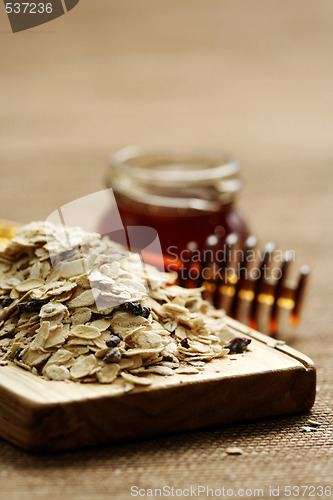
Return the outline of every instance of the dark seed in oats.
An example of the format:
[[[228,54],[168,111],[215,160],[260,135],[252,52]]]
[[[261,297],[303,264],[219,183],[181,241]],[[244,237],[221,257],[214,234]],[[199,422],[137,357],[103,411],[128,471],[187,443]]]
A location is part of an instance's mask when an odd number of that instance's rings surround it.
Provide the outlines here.
[[[107,347],[113,348],[118,346],[120,342],[120,338],[118,336],[111,334],[113,335],[110,335],[109,339],[106,340],[106,343]]]
[[[234,337],[225,347],[229,349],[231,355],[232,354],[242,353],[247,350],[247,346],[250,344],[251,340],[246,338],[240,337]]]
[[[186,337],[183,339],[182,339],[180,343],[182,347],[187,348],[187,350],[190,346],[188,342],[188,338]]]
[[[39,312],[43,305],[47,304],[49,300],[37,300],[33,299],[33,300],[26,302],[18,303],[17,306],[20,312]]]
[[[111,349],[110,350],[103,359],[106,363],[111,363],[120,361],[121,357],[121,355],[120,350],[116,347]]]
[[[13,299],[9,297],[5,297],[1,299],[0,300],[0,305],[5,308],[6,307],[10,306],[12,304],[13,300]]]
[[[124,305],[127,310],[132,314],[136,316],[141,316],[145,318],[148,318],[150,314],[151,310],[149,307],[143,306],[140,303],[136,302],[126,302]]]

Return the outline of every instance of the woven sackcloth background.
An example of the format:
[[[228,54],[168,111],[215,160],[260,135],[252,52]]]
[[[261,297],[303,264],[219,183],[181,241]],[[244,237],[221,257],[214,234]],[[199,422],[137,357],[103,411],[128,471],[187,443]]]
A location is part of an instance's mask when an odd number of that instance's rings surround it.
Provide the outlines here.
[[[281,249],[295,249],[298,265],[309,263],[313,271],[309,295],[301,326],[295,335],[285,336],[292,345],[312,358],[317,366],[318,390],[315,406],[309,414],[287,416],[82,451],[40,456],[28,454],[0,440],[0,498],[5,500],[78,499],[130,499],[132,484],[146,489],[167,486],[177,488],[204,485],[214,488],[233,488],[235,499],[239,488],[249,489],[247,497],[256,497],[255,489],[263,489],[265,498],[269,498],[269,488],[280,486],[279,498],[285,498],[284,486],[309,485],[333,485],[333,388],[332,275],[333,95],[332,91],[333,5],[332,0],[249,0],[198,0],[190,2],[185,0],[133,0],[86,2],[82,0],[72,11],[49,24],[12,35],[2,2],[0,8],[1,91],[0,96],[1,133],[0,156],[0,218],[25,222],[44,218],[65,203],[103,188],[106,160],[111,151],[131,143],[159,145],[174,144],[213,146],[231,151],[241,160],[245,185],[239,203],[253,230],[263,242],[274,239]],[[316,432],[300,432],[310,417],[321,424]],[[240,446],[246,454],[239,456],[227,456],[224,450],[229,446]]]

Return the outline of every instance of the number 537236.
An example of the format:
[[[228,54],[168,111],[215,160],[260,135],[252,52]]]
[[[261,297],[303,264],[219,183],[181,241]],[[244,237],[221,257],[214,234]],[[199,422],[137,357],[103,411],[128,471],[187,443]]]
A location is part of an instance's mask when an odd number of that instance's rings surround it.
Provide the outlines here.
[[[24,2],[20,3],[16,2],[5,2],[7,14],[39,14],[48,13],[46,14],[52,13],[52,3],[41,3],[43,2],[38,3]]]

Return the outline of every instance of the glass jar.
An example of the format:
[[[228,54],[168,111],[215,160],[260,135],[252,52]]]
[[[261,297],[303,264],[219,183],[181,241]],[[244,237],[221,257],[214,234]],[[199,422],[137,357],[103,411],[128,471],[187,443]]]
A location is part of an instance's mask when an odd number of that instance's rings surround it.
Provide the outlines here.
[[[242,184],[240,178],[240,168],[237,162],[219,151],[189,150],[178,148],[171,148],[164,151],[131,146],[120,150],[111,156],[107,179],[107,187],[112,188],[124,226],[148,226],[157,230],[160,240],[163,253],[166,257],[181,256],[181,252],[186,248],[189,242],[195,241],[199,250],[204,249],[207,237],[215,233],[220,239],[222,245],[229,233],[237,233],[241,245],[248,235],[247,226],[235,207],[235,201]]]

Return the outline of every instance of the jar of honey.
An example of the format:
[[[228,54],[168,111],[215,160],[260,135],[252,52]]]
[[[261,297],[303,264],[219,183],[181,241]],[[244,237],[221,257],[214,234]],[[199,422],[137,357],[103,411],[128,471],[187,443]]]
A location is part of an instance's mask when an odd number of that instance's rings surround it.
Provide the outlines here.
[[[218,236],[222,244],[229,233],[237,233],[240,245],[244,242],[248,234],[247,226],[235,207],[236,198],[242,184],[240,177],[240,168],[237,162],[219,151],[189,150],[178,148],[159,150],[147,149],[135,146],[130,146],[118,151],[111,156],[107,178],[107,186],[113,189],[119,212],[124,226],[148,226],[155,229],[158,233],[163,253],[166,259],[180,255],[190,242],[195,242],[198,249],[204,249],[206,238],[213,234]]]

